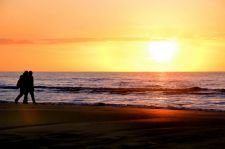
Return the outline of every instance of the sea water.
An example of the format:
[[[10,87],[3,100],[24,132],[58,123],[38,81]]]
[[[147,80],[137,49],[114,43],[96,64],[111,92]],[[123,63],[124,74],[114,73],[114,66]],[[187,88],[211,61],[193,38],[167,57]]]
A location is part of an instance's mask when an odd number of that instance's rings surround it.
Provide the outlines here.
[[[94,104],[122,106],[132,106],[145,107],[166,108],[189,109],[225,111],[225,73],[220,72],[212,73],[199,73],[195,72],[193,73],[169,72],[165,73],[161,72],[154,72],[122,73],[83,73],[63,72],[65,73],[57,72],[34,72],[35,93],[36,101],[39,103],[57,103],[80,104]],[[0,75],[0,102],[13,102],[19,91],[15,86],[19,77],[22,72],[13,72],[15,73],[2,72]],[[21,98],[19,102],[23,102]],[[29,103],[31,100],[29,96]]]

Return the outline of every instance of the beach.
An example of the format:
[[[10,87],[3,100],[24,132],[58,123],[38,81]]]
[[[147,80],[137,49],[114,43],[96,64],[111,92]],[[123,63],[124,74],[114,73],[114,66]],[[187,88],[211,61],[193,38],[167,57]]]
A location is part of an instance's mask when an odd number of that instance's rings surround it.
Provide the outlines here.
[[[55,104],[39,104],[35,105],[29,104],[28,105],[8,103],[0,103],[0,140],[1,148],[72,148],[183,148],[222,148],[225,144],[225,112],[211,112],[201,111],[181,110],[159,109],[142,108],[122,107],[100,106],[59,105]]]
[[[225,0],[86,0],[0,0],[0,61],[0,149],[112,149],[225,149],[225,10]]]

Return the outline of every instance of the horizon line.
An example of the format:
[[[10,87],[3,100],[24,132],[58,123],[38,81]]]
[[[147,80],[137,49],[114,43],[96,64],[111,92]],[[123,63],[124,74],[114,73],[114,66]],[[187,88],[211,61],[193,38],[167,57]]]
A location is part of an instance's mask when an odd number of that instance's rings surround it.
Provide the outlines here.
[[[34,71],[32,72],[39,73],[225,73],[225,71]],[[0,73],[14,73],[23,72],[25,71],[0,71]]]

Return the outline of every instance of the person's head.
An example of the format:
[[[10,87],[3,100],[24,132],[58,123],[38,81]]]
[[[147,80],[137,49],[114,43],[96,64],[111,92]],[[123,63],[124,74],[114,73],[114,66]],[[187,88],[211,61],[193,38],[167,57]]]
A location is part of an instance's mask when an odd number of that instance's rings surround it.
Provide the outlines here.
[[[29,71],[29,75],[32,76],[33,74],[33,72],[31,71]]]
[[[27,76],[28,75],[28,71],[24,71],[23,76]]]

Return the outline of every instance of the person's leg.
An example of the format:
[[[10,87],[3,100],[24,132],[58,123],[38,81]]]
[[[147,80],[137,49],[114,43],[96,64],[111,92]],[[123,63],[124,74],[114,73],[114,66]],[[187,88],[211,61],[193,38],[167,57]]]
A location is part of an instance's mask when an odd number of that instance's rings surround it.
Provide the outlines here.
[[[23,104],[28,104],[28,92],[26,92],[25,91],[24,96]]]
[[[18,103],[19,99],[23,96],[23,92],[19,92],[21,93],[16,97],[15,102],[16,103]]]
[[[34,95],[34,92],[32,91],[30,91],[30,93],[32,100],[33,104],[35,104],[36,103]]]

